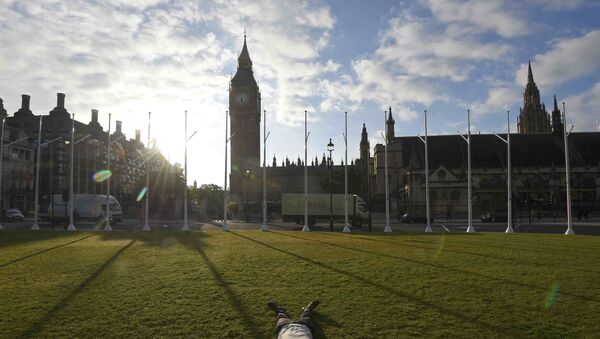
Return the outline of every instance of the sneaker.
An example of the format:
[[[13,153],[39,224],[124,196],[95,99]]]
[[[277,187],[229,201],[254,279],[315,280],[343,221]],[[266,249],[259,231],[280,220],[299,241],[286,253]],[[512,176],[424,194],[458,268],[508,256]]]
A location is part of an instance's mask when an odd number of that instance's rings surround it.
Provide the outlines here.
[[[267,303],[267,306],[277,314],[282,313],[287,314],[287,311],[284,309],[278,306],[276,302],[275,302],[272,301]]]
[[[302,309],[302,312],[308,311],[312,311],[318,307],[320,303],[320,301],[318,300],[312,300],[307,306]]]

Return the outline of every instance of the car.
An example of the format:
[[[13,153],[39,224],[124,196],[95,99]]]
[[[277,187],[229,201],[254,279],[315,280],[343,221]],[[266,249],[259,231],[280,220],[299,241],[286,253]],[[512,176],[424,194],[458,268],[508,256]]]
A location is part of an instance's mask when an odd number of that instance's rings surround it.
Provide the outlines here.
[[[508,218],[507,216],[507,212],[505,211],[497,211],[493,212],[490,212],[486,213],[481,216],[481,222],[485,223],[502,222],[506,222]]]
[[[22,221],[24,220],[24,216],[20,210],[18,209],[6,209],[2,215],[4,220],[11,221]]]
[[[426,221],[426,216],[417,214],[405,213],[407,214],[402,215],[401,219],[400,221],[404,223],[413,223],[415,222],[420,223],[425,223]],[[433,222],[433,217],[431,217],[429,222]]]

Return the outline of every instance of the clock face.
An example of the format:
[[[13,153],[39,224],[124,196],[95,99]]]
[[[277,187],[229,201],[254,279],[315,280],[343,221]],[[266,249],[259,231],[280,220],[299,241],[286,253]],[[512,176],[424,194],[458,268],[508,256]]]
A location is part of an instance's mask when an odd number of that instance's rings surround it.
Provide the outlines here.
[[[249,101],[249,96],[248,94],[244,92],[241,92],[236,95],[235,100],[238,105],[246,105]]]

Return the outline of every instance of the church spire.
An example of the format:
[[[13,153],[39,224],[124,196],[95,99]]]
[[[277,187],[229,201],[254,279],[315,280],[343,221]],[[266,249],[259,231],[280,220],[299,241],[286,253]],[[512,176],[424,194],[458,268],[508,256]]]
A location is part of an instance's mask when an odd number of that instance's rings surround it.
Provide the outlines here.
[[[238,58],[238,67],[241,68],[252,68],[252,61],[251,61],[247,47],[246,38],[246,32],[244,29],[244,41],[243,48]]]
[[[528,69],[528,84],[530,84],[534,83],[533,75],[531,66],[531,62],[529,60]]]

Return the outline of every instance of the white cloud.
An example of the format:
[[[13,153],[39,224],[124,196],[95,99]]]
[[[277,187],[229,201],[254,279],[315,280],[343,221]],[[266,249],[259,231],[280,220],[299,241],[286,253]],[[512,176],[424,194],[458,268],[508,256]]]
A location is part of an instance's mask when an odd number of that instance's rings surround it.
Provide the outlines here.
[[[510,107],[519,102],[522,89],[515,85],[503,84],[502,85],[493,87],[489,89],[488,95],[485,101],[478,101],[471,104],[472,110],[475,115],[506,112]]]
[[[487,0],[483,1],[477,0],[422,0],[421,2],[430,8],[434,16],[442,22],[449,23],[456,23],[469,24],[480,31],[492,31],[503,37],[513,37],[528,34],[530,26],[527,21],[516,13],[511,7],[513,3],[509,1],[501,0]]]
[[[596,30],[587,33],[580,37],[557,40],[551,50],[543,54],[539,54],[534,57],[532,61],[532,66],[536,83],[542,86],[556,86],[567,81],[592,74],[600,68],[600,30]],[[522,85],[527,78],[527,64],[523,63],[515,75],[515,82]]]
[[[566,106],[568,124],[572,123],[575,127],[574,130],[579,131],[591,131],[600,132],[599,126],[600,120],[600,82],[598,82],[593,86],[584,92],[577,95],[571,96],[564,99]]]

